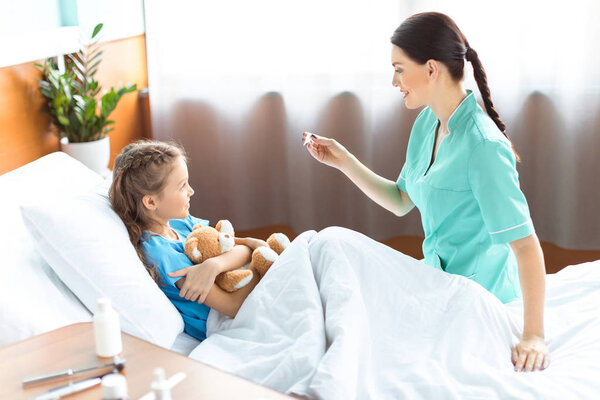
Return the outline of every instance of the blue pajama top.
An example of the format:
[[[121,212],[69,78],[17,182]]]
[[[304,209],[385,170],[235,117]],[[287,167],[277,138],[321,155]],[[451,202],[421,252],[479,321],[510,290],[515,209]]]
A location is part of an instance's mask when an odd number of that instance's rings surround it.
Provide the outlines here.
[[[208,225],[209,221],[197,218],[190,215],[184,219],[170,219],[169,224],[178,234],[180,240],[170,240],[145,230],[141,238],[141,245],[146,257],[147,262],[154,264],[162,282],[160,287],[182,316],[184,323],[184,331],[202,342],[206,337],[206,322],[210,308],[204,304],[191,301],[179,296],[180,290],[174,283],[182,277],[171,277],[167,274],[192,265],[192,261],[184,253],[185,240],[196,224]]]

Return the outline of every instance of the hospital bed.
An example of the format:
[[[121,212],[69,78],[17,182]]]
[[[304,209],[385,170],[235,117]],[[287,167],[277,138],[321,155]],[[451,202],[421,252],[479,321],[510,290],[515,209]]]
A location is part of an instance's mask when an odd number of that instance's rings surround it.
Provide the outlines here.
[[[600,398],[600,260],[567,267],[547,276],[546,333],[552,362],[546,371],[518,374],[511,369],[510,348],[516,344],[522,328],[522,304],[520,300],[504,305],[473,281],[427,267],[419,261],[350,230],[333,227],[320,232],[308,231],[297,237],[246,300],[235,320],[212,310],[208,322],[208,338],[201,343],[183,331],[183,323],[177,311],[146,273],[129,243],[125,228],[110,208],[107,196],[109,182],[62,152],[54,152],[0,177],[0,218],[3,226],[0,244],[0,347],[73,323],[90,321],[98,296],[109,296],[120,315],[122,330],[143,339],[282,392],[310,398],[335,399],[438,398],[453,399],[476,398]]]

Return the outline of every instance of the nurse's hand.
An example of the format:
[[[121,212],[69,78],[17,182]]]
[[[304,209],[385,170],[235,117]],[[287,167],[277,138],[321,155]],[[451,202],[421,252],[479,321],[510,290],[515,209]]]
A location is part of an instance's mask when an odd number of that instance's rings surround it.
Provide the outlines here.
[[[304,131],[302,140],[303,144],[307,140],[309,140],[306,146],[310,154],[321,163],[341,170],[346,161],[350,158],[350,154],[347,149],[335,140],[312,134]],[[307,138],[307,134],[312,137]]]
[[[171,277],[185,277],[176,282],[176,287],[180,288],[179,296],[191,301],[202,303],[204,302],[211,288],[215,281],[216,277],[221,271],[218,262],[213,257],[200,264],[190,266],[168,274]],[[180,281],[184,281],[182,286],[177,285]]]
[[[524,371],[529,372],[531,371],[542,370],[548,367],[550,360],[548,351],[543,337],[535,336],[523,336],[521,340],[512,350],[512,361],[515,366],[515,371]]]

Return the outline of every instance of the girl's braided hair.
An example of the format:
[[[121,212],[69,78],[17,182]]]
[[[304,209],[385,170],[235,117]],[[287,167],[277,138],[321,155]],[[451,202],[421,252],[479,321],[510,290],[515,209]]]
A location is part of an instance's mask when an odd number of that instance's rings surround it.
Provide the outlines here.
[[[148,140],[140,140],[127,145],[115,159],[113,170],[113,178],[109,193],[109,198],[113,209],[125,224],[132,244],[151,277],[160,285],[160,279],[155,266],[146,258],[141,245],[141,238],[144,230],[148,228],[154,222],[142,202],[144,195],[159,195],[166,186],[168,177],[175,165],[175,161],[180,157],[187,162],[185,151],[179,144]]]

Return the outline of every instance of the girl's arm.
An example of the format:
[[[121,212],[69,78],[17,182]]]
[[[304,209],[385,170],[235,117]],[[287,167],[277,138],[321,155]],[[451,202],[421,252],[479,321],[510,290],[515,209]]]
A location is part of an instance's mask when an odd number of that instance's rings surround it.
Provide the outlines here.
[[[179,296],[191,301],[197,301],[203,304],[205,300],[215,282],[216,276],[223,272],[235,269],[245,265],[251,261],[251,249],[244,245],[235,245],[231,250],[225,253],[207,260],[200,264],[190,266],[168,274],[170,277],[184,277],[176,282],[176,285],[180,290]]]
[[[520,281],[523,295],[524,317],[524,324],[522,337],[520,342],[512,351],[512,357],[515,370],[520,372],[524,367],[526,371],[538,370],[546,368],[549,362],[548,351],[544,339],[544,311],[545,289],[545,269],[543,253],[536,234],[533,234],[525,238],[514,241],[510,243],[518,261]]]
[[[248,246],[240,244],[241,245],[236,245],[229,251],[225,253],[213,258],[213,261],[217,263],[217,275],[222,272],[234,270],[241,267],[245,265],[251,261],[252,251]]]
[[[257,271],[250,267],[250,269],[253,273],[253,276],[250,282],[245,286],[231,293],[225,291],[215,284],[212,285],[204,303],[205,305],[222,313],[232,318],[236,317],[238,311],[246,298],[254,288],[259,281],[260,277]]]
[[[209,308],[214,309],[232,318],[236,317],[238,311],[246,298],[260,280],[260,276],[256,270],[251,267],[249,269],[253,272],[253,276],[250,282],[245,286],[231,293],[225,291],[215,284],[211,286],[204,302]],[[179,283],[186,279],[182,278],[175,283],[177,287],[181,289],[183,283]]]

